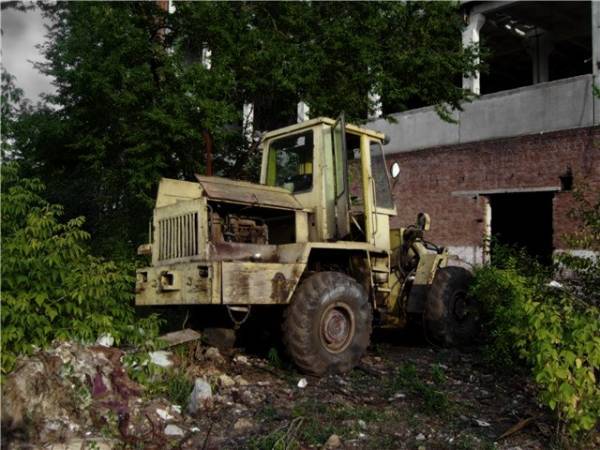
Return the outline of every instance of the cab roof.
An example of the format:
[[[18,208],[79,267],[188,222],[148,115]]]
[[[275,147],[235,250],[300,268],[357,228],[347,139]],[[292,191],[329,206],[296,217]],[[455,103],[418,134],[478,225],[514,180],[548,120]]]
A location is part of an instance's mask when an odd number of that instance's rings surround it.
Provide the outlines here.
[[[288,126],[267,132],[264,136],[264,140],[278,136],[301,130],[305,128],[309,128],[319,124],[323,124],[331,126],[335,124],[336,120],[325,117],[320,117]],[[346,123],[346,130],[352,132],[360,134],[365,134],[371,137],[382,140],[385,138],[385,134],[369,129],[360,127],[352,124]]]

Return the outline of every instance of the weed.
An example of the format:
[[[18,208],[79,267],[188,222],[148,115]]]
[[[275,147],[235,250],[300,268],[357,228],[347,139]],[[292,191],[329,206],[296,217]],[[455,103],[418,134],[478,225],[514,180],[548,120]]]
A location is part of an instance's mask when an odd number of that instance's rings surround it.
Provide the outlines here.
[[[166,381],[166,394],[168,399],[173,403],[184,407],[193,388],[193,383],[182,373],[177,371],[171,374]]]
[[[269,349],[267,357],[271,366],[277,369],[279,369],[283,368],[283,364],[278,352],[277,349],[273,347]]]
[[[451,405],[447,395],[443,392],[437,389],[435,385],[428,384],[423,382],[416,369],[414,364],[409,363],[399,366],[394,375],[390,380],[385,390],[388,395],[392,395],[397,392],[403,390],[422,398],[423,402],[421,409],[425,412],[430,414],[434,413],[442,415],[448,413]],[[433,370],[432,377],[436,383],[441,383],[445,380],[445,376],[440,366],[435,366]]]
[[[446,376],[443,368],[439,364],[435,364],[432,368],[432,377],[433,381],[437,384],[441,384],[445,382],[446,378]]]
[[[267,404],[258,411],[257,415],[259,419],[263,421],[268,422],[275,420],[279,416],[278,412],[276,408],[269,404]]]

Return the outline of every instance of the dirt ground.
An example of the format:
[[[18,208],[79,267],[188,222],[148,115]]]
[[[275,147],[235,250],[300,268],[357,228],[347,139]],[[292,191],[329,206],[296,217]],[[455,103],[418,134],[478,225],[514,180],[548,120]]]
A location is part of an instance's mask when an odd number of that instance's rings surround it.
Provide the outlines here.
[[[543,449],[551,447],[553,429],[550,416],[536,404],[534,388],[525,376],[513,368],[500,372],[493,372],[481,362],[481,349],[456,350],[436,348],[427,343],[394,333],[375,333],[371,347],[359,366],[348,374],[316,378],[300,374],[275,350],[251,353],[238,349],[216,351],[197,342],[183,344],[173,351],[174,368],[191,380],[202,378],[212,386],[210,398],[193,414],[186,413],[186,405],[174,406],[173,401],[136,387],[134,381],[114,377],[117,367],[106,377],[114,383],[105,389],[100,376],[87,377],[92,396],[78,405],[80,411],[69,418],[72,422],[67,428],[54,427],[62,433],[42,434],[33,431],[19,432],[3,427],[3,448],[40,448],[63,449],[87,448],[192,449],[293,449],[316,448],[397,449]],[[120,355],[102,350],[114,364]],[[106,389],[114,389],[116,397],[106,397]],[[39,430],[48,425],[42,422],[33,425]],[[96,391],[103,394],[95,399]],[[106,420],[112,414],[114,421]]]
[[[270,360],[251,357],[248,364],[231,364],[229,374],[242,375],[250,384],[245,388],[253,395],[240,395],[238,387],[231,394],[233,401],[222,404],[209,415],[198,418],[196,424],[203,431],[176,444],[186,448],[285,448],[285,444],[297,444],[302,448],[322,448],[333,434],[339,437],[339,442],[334,438],[332,447],[368,449],[536,449],[549,448],[552,432],[551,423],[536,403],[534,390],[525,376],[493,373],[480,363],[478,349],[463,351],[433,348],[426,343],[412,342],[378,336],[361,365],[347,375],[318,378],[305,377],[291,368],[279,367]],[[517,424],[524,428],[505,437],[500,437]],[[304,377],[307,382],[306,388],[299,388],[298,383]],[[235,427],[242,421],[247,427]]]

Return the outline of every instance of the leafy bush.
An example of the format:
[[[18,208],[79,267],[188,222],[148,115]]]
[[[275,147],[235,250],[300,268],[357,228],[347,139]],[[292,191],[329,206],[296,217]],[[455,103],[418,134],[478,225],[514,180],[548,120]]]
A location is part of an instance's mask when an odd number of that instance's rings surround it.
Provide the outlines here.
[[[132,303],[134,282],[131,265],[102,260],[89,254],[84,242],[90,237],[81,227],[84,221],[81,217],[61,223],[62,207],[48,203],[41,195],[44,189],[39,180],[19,178],[18,165],[7,163],[2,165],[1,203],[2,225],[2,308],[1,312],[2,330],[2,373],[12,370],[17,356],[47,345],[55,339],[76,339],[90,342],[103,333],[111,333],[116,342],[141,343],[154,336],[158,330],[158,322],[155,316],[137,320]]]
[[[513,367],[512,362],[523,361],[529,367],[538,386],[541,400],[557,414],[559,434],[566,430],[571,438],[579,437],[599,424],[600,412],[600,388],[597,377],[600,373],[600,309],[598,305],[598,289],[600,277],[600,265],[597,257],[582,258],[567,254],[560,256],[556,268],[546,268],[529,258],[522,252],[495,245],[494,250],[494,265],[478,268],[470,294],[481,300],[486,310],[485,318],[491,339],[485,354],[499,365]],[[583,219],[584,236],[578,236],[571,241],[574,248],[581,248],[581,243],[597,245],[599,233],[598,205],[580,204],[579,218]],[[552,283],[552,274],[569,274],[560,284]],[[576,194],[576,200],[584,198]]]

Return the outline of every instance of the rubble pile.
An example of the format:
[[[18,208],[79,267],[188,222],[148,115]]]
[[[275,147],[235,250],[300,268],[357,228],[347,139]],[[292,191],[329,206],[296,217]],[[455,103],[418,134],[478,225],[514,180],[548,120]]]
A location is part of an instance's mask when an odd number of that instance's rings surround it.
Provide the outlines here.
[[[523,389],[522,380],[499,381],[490,374],[481,372],[474,357],[453,351],[439,351],[389,346],[385,351],[365,356],[359,368],[344,376],[334,375],[322,378],[306,377],[293,369],[257,356],[200,344],[197,333],[186,330],[184,334],[169,336],[167,349],[143,353],[109,347],[114,343],[106,336],[91,346],[65,342],[20,360],[15,370],[4,378],[2,385],[2,448],[92,449],[129,448],[160,449],[164,448],[205,449],[238,448],[477,448],[543,448],[544,425],[532,394]],[[445,388],[443,407],[449,411],[426,412],[428,395]],[[140,374],[160,374],[165,385],[158,386],[158,378],[143,378]],[[519,420],[536,415],[521,427],[513,427]],[[519,430],[506,437],[501,435],[512,427]],[[406,371],[407,360],[416,372]],[[431,379],[432,370],[440,372]]]

